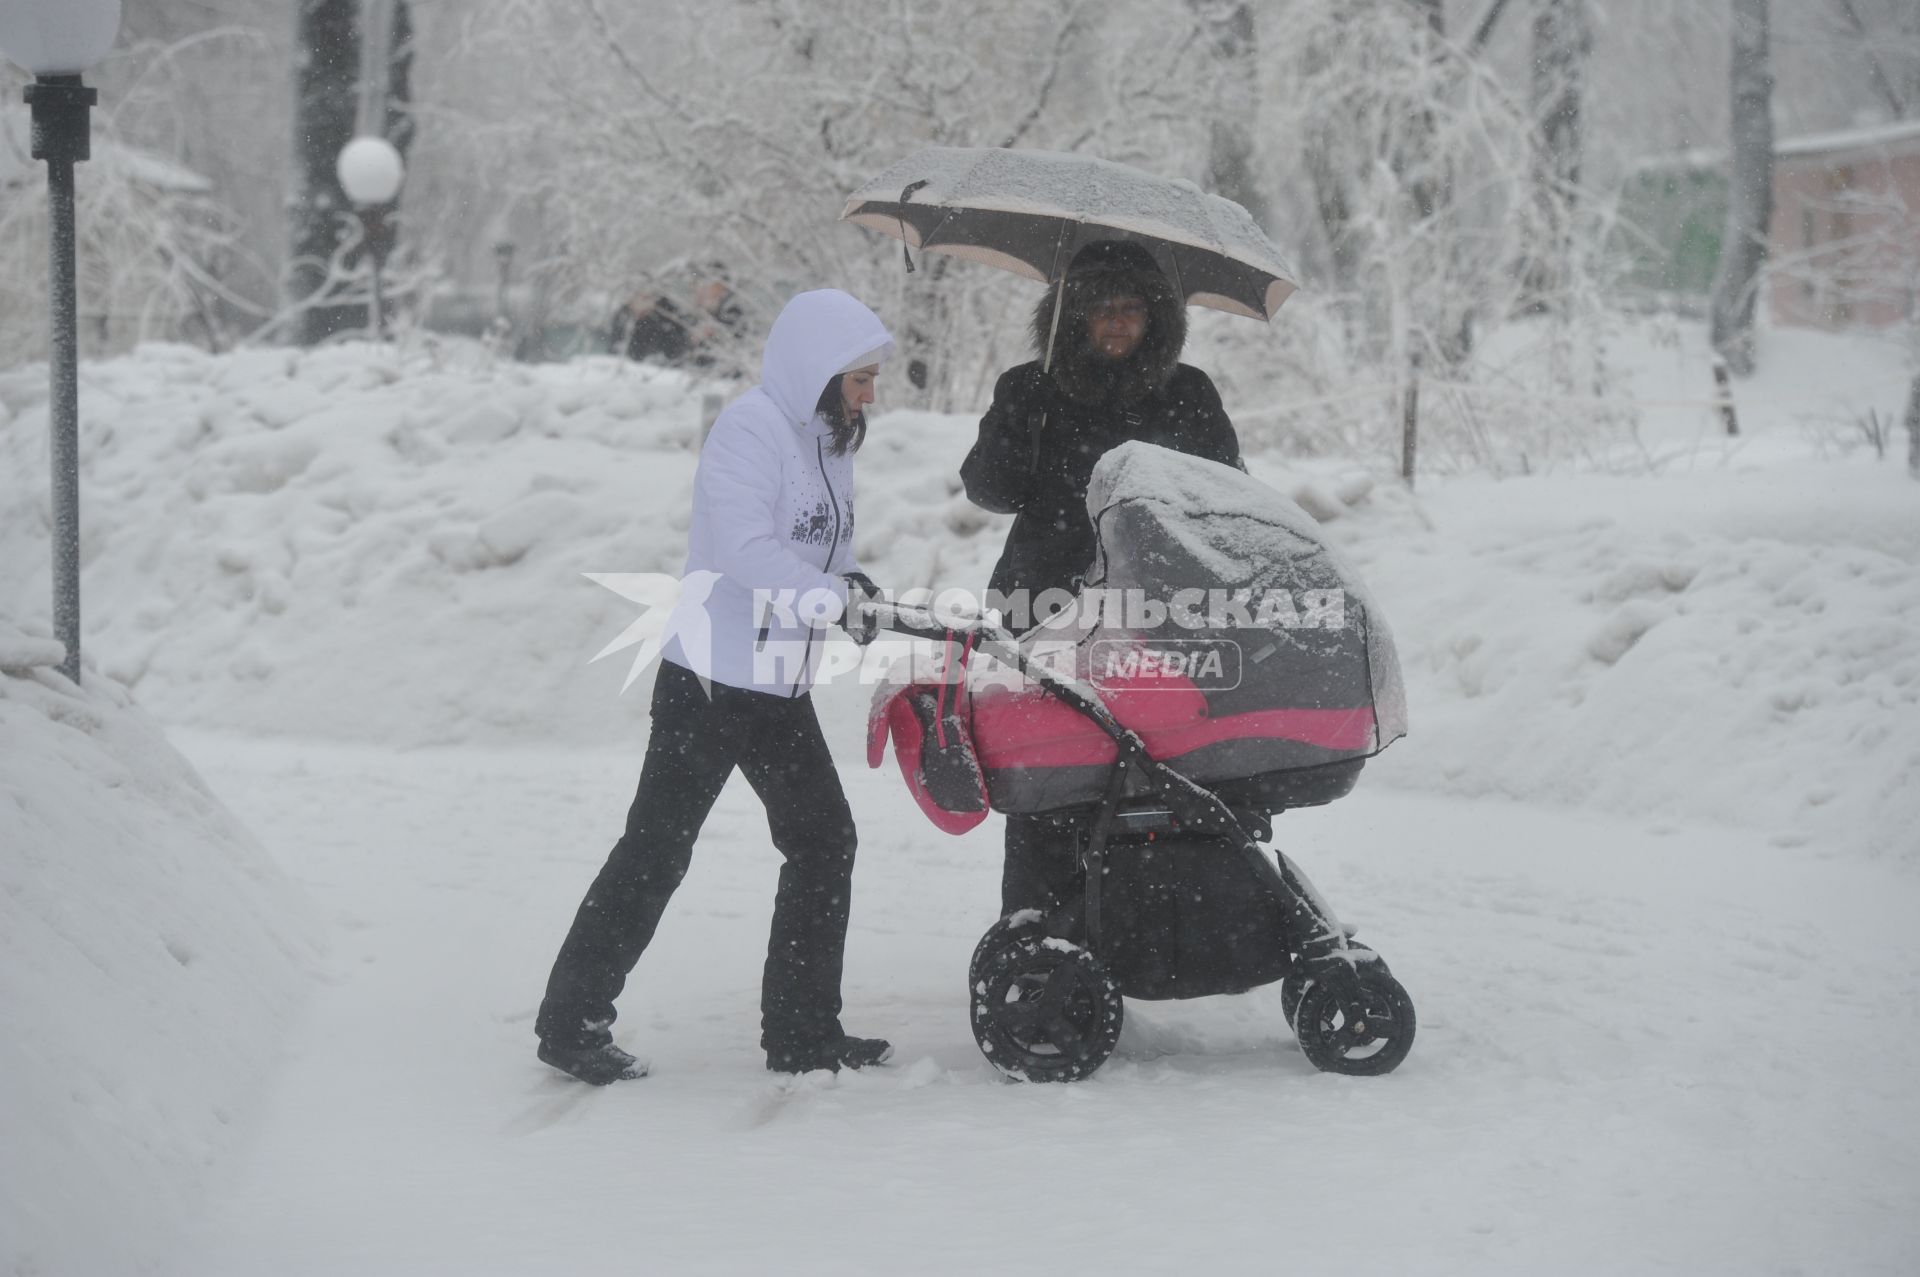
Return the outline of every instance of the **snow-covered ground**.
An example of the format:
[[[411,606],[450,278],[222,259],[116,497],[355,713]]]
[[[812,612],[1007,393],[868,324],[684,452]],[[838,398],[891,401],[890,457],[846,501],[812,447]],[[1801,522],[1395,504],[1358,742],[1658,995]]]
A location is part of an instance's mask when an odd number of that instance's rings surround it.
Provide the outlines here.
[[[848,1026],[897,1042],[890,1068],[782,1088],[759,1069],[756,989],[776,861],[743,785],[724,795],[660,937],[630,983],[617,1036],[655,1063],[648,1081],[589,1092],[535,1063],[529,1024],[554,946],[623,816],[642,751],[648,677],[620,696],[625,660],[586,664],[634,609],[581,574],[678,569],[702,392],[677,376],[598,359],[555,368],[496,364],[469,347],[203,353],[159,347],[83,369],[87,656],[168,731],[255,841],[211,803],[106,678],[78,698],[49,672],[0,674],[6,1037],[0,1259],[12,1271],[251,1273],[526,1273],[617,1264],[640,1271],[1249,1271],[1338,1264],[1354,1272],[1910,1272],[1918,1268],[1920,947],[1920,483],[1843,442],[1853,412],[1901,402],[1898,352],[1818,334],[1770,333],[1764,374],[1739,388],[1745,438],[1726,442],[1706,410],[1672,403],[1647,410],[1644,471],[1424,480],[1416,497],[1354,465],[1251,457],[1253,472],[1321,511],[1392,619],[1407,671],[1414,727],[1340,804],[1282,817],[1278,839],[1392,963],[1422,1014],[1414,1055],[1384,1080],[1316,1075],[1294,1049],[1272,989],[1185,1004],[1134,1004],[1115,1060],[1077,1087],[1001,1085],[967,1030],[963,967],[997,900],[998,821],[956,840],[927,826],[893,773],[863,767],[864,688],[834,684],[817,696],[863,831],[847,975]],[[971,419],[891,413],[861,454],[858,552],[886,585],[979,585],[1005,528],[956,492]],[[0,375],[0,597],[29,629],[46,596],[44,379],[31,370]],[[1642,399],[1698,395],[1698,334],[1616,348]],[[140,794],[173,812],[138,874],[126,868]],[[18,635],[0,645],[22,671],[45,655]]]

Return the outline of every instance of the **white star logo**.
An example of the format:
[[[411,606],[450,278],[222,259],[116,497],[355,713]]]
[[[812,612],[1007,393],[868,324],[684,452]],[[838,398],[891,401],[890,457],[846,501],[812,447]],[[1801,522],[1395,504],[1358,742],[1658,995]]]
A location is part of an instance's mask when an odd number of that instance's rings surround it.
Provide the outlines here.
[[[634,645],[640,645],[620,692],[625,693],[670,640],[677,639],[690,660],[710,667],[711,625],[704,605],[721,574],[697,569],[683,580],[664,573],[583,573],[587,578],[642,606],[642,614],[589,660],[591,664]]]

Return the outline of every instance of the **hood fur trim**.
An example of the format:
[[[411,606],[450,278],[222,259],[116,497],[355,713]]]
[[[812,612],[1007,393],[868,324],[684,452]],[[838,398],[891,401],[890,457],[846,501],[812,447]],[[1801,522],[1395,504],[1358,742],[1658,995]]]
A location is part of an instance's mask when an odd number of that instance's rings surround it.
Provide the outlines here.
[[[1054,382],[1069,400],[1082,405],[1118,407],[1133,404],[1164,387],[1177,367],[1187,331],[1186,307],[1146,250],[1129,243],[1102,240],[1077,252],[1067,274],[1051,371]],[[1139,346],[1123,360],[1110,360],[1094,351],[1088,338],[1087,313],[1100,302],[1130,296],[1142,298],[1148,305],[1148,326]],[[1044,362],[1053,318],[1056,290],[1049,287],[1036,307],[1029,326],[1036,355]]]

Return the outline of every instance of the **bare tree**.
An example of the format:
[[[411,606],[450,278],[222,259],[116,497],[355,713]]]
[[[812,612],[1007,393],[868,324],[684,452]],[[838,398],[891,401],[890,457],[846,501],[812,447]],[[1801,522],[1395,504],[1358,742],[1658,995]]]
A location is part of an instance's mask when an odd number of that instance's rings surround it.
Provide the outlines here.
[[[356,113],[359,60],[358,0],[299,0],[295,49],[296,105],[293,137],[297,179],[289,210],[292,226],[292,256],[287,285],[289,303],[316,296],[327,281],[326,267],[339,238],[338,217],[347,207],[335,170],[338,153],[351,137]],[[316,308],[302,324],[300,339],[303,345],[320,341],[336,326]]]
[[[1509,4],[1509,0],[1489,0],[1480,21],[1475,25],[1466,50],[1471,54],[1477,55],[1484,50]]]
[[[1731,0],[1734,21],[1730,80],[1732,156],[1728,198],[1728,220],[1712,295],[1711,340],[1715,350],[1733,372],[1745,375],[1755,368],[1754,325],[1771,217],[1774,150],[1772,111],[1773,76],[1769,40],[1769,0]]]
[[[1205,187],[1243,205],[1258,225],[1267,226],[1270,212],[1253,172],[1253,134],[1259,114],[1259,53],[1253,6],[1243,0],[1188,0],[1192,10],[1205,31],[1216,62]]]
[[[1862,16],[1860,9],[1853,0],[1835,0],[1851,31],[1858,39],[1875,90],[1890,108],[1894,118],[1904,117],[1910,109],[1905,84],[1897,84],[1875,39],[1877,33]]]
[[[343,259],[336,255],[352,232],[344,217],[350,210],[335,169],[339,152],[353,136],[363,100],[362,49],[364,0],[300,0],[296,17],[294,147],[296,182],[289,204],[292,243],[285,304],[298,312],[297,341],[310,345],[361,323],[361,308],[326,303],[339,261],[351,266],[357,254],[350,245]],[[412,33],[410,7],[405,0],[393,0],[391,30],[381,34],[390,55],[381,123],[383,133],[404,155],[413,137],[413,120],[409,109]]]
[[[1417,114],[1407,148],[1396,157],[1396,171],[1409,180],[1415,206],[1421,218],[1431,218],[1441,211],[1441,202],[1451,197],[1451,174],[1444,168],[1421,163],[1425,146],[1437,128],[1436,113],[1428,107]],[[1446,32],[1443,0],[1405,0],[1417,27],[1424,24],[1425,34],[1416,36],[1426,57],[1436,63],[1445,60],[1448,52],[1444,45]]]
[[[1916,374],[1910,385],[1904,417],[1904,427],[1908,437],[1908,467],[1910,475],[1916,479],[1920,479],[1920,374]]]
[[[1582,104],[1592,39],[1588,0],[1536,0],[1533,26],[1530,105],[1539,132],[1532,169],[1543,239],[1529,246],[1522,272],[1528,308],[1547,309],[1564,295],[1573,243],[1573,215],[1577,212],[1583,154]]]
[[[225,282],[237,257],[237,218],[215,198],[208,179],[119,140],[110,115],[95,121],[91,162],[77,169],[77,304],[83,353],[90,356],[121,352],[142,340],[195,341],[217,351],[228,341],[227,315],[247,305]],[[0,120],[0,367],[17,360],[46,358],[47,336],[43,305],[46,282],[47,204],[31,180],[7,179],[8,160],[25,155],[25,131],[16,139]]]
[[[1351,285],[1362,267],[1367,229],[1355,206],[1356,188],[1372,180],[1373,165],[1383,161],[1410,198],[1415,215],[1422,220],[1434,217],[1450,184],[1444,164],[1437,162],[1431,142],[1436,125],[1433,103],[1418,91],[1401,96],[1397,106],[1405,114],[1393,131],[1392,144],[1383,154],[1356,154],[1339,139],[1347,124],[1336,112],[1314,121],[1318,131],[1306,149],[1306,160],[1334,273],[1343,284]],[[1387,87],[1373,77],[1392,73],[1383,62],[1439,64],[1445,12],[1438,0],[1359,0],[1351,5],[1334,7],[1306,6],[1315,34],[1305,39],[1296,32],[1316,79],[1341,78],[1348,82],[1340,97],[1350,105],[1355,93],[1377,94]],[[1429,66],[1421,66],[1414,80],[1427,90],[1436,84]]]
[[[924,402],[937,407],[976,403],[985,372],[1019,357],[1036,288],[993,270],[914,252],[912,273],[903,268],[901,247],[836,221],[848,193],[881,169],[925,145],[1014,145],[1093,152],[1182,178],[1204,176],[1208,55],[1190,11],[1137,0],[1038,6],[1011,0],[931,0],[877,9],[865,0],[719,0],[698,13],[636,12],[605,0],[493,0],[472,13],[464,57],[511,60],[526,91],[513,118],[473,131],[463,156],[494,202],[537,231],[541,244],[517,259],[560,311],[604,318],[632,292],[680,289],[691,265],[723,265],[748,316],[742,331],[756,335],[795,288],[830,283],[855,290],[894,322],[905,360],[925,361]],[[747,341],[730,362],[750,374],[758,351]]]
[[[1307,173],[1320,233],[1316,254],[1354,353],[1367,362],[1385,359],[1401,370],[1417,355],[1432,369],[1456,371],[1469,359],[1478,317],[1509,314],[1515,307],[1514,245],[1533,242],[1539,213],[1526,166],[1534,131],[1525,109],[1481,60],[1444,38],[1437,7],[1368,0],[1337,7],[1295,0],[1280,23],[1290,33],[1270,133],[1293,142],[1275,169]]]

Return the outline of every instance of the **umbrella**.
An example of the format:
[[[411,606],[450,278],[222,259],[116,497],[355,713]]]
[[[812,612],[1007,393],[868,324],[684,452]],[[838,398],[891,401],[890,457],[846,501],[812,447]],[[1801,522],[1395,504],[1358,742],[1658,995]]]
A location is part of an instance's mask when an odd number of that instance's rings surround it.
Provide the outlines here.
[[[1040,282],[1058,285],[1077,248],[1098,240],[1133,241],[1147,248],[1187,303],[1269,321],[1295,287],[1291,268],[1242,206],[1202,191],[1191,182],[1159,178],[1130,167],[1086,155],[1026,150],[932,147],[919,152],[885,170],[852,194],[841,216],[846,220],[904,241],[906,245],[982,262]]]

